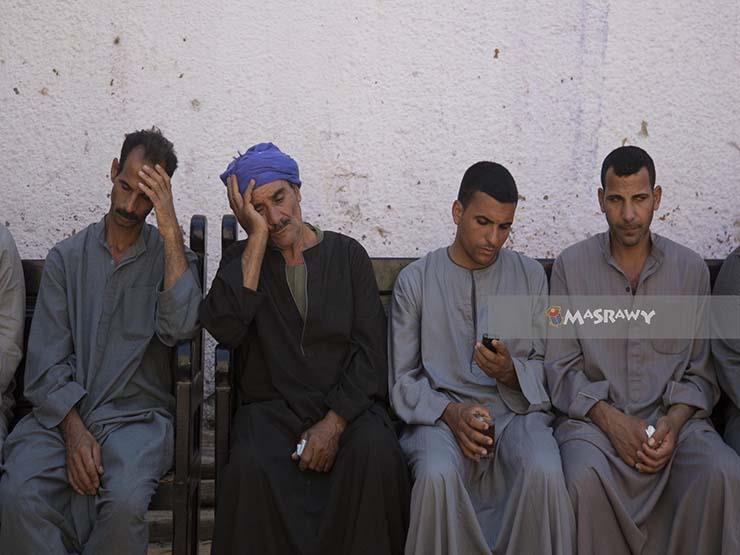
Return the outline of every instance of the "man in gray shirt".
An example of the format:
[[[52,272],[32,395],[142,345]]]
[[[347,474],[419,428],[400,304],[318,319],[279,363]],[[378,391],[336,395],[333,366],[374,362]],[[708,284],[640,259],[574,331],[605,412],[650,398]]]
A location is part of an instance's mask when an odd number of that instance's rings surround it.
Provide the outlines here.
[[[453,245],[433,251],[402,270],[394,287],[389,325],[391,403],[397,414],[406,424],[400,443],[409,461],[415,481],[412,492],[410,525],[405,553],[419,555],[514,553],[572,554],[575,521],[565,485],[559,453],[551,428],[552,416],[543,373],[544,320],[547,298],[547,280],[541,264],[519,253],[502,248],[508,237],[519,197],[513,177],[502,165],[482,161],[467,169],[451,211],[457,228]],[[523,319],[541,329],[522,337],[506,335],[508,314],[489,314],[489,297],[501,295],[533,299],[524,311]],[[494,340],[489,348],[481,343],[483,333],[497,334],[503,340]],[[489,424],[476,417],[493,418]],[[496,430],[494,439],[485,434]]]
[[[709,339],[690,330],[684,337],[647,337],[648,327],[636,320],[626,325],[626,332],[610,337],[592,337],[581,330],[569,337],[549,337],[544,367],[553,403],[564,415],[556,423],[555,434],[560,446],[566,481],[575,509],[577,524],[577,549],[579,553],[712,553],[739,554],[740,534],[736,521],[740,510],[740,458],[724,444],[708,419],[719,393],[709,354]],[[709,294],[709,272],[703,260],[689,249],[649,231],[653,214],[659,207],[662,191],[655,183],[655,167],[649,155],[637,146],[620,147],[607,156],[602,166],[599,201],[610,229],[565,249],[554,264],[550,282],[551,304],[557,296],[611,296],[630,306],[639,306],[643,296],[701,296]]]
[[[24,276],[21,262],[16,246],[10,233],[4,226],[0,225],[0,451],[6,438],[14,404],[13,390],[14,386],[14,376],[19,363],[22,358],[25,309],[25,291]]]
[[[159,479],[171,467],[173,452],[173,397],[171,393],[170,349],[178,340],[192,337],[197,331],[197,310],[202,297],[194,254],[186,252],[174,208],[170,179],[178,163],[171,143],[156,129],[127,134],[119,159],[114,159],[111,168],[111,207],[103,219],[53,247],[47,257],[29,339],[24,390],[34,409],[10,433],[4,448],[4,471],[0,484],[0,551],[17,555],[46,553],[139,554],[146,552],[149,531],[144,516]],[[145,217],[154,207],[158,228],[145,224]]]
[[[713,337],[711,344],[711,348],[720,384],[729,398],[729,402],[724,433],[724,439],[736,452],[740,453],[740,394],[740,339],[732,332],[737,330],[740,317],[740,246],[728,255],[723,264],[714,286],[713,294],[720,297],[725,296],[727,300],[715,300],[716,306],[721,314],[717,320],[718,324],[729,317],[729,324],[726,330],[721,326]]]

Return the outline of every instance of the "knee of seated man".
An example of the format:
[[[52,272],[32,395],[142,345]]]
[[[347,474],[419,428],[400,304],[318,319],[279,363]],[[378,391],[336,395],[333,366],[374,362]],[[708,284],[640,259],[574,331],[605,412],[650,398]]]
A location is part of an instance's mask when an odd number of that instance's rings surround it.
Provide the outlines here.
[[[451,456],[446,456],[441,453],[434,454],[430,453],[419,460],[414,466],[413,471],[415,483],[430,483],[436,485],[440,485],[460,479],[460,469],[458,468],[456,459]]]
[[[726,445],[722,444],[720,449],[709,449],[705,451],[701,461],[702,473],[710,480],[730,481],[736,484],[740,484],[740,459],[732,449]]]
[[[575,502],[579,500],[588,504],[588,500],[592,499],[594,500],[598,499],[604,495],[603,485],[596,470],[592,465],[586,464],[571,464],[564,473],[566,487],[571,499]]]
[[[521,461],[522,465],[522,470],[527,476],[530,481],[535,481],[539,483],[545,483],[564,482],[563,470],[560,455],[556,446],[554,450],[544,446],[539,446],[530,450]]]
[[[148,507],[152,490],[146,487],[123,483],[109,490],[101,490],[100,494],[102,498],[103,504],[107,505],[107,509],[114,517],[122,522],[139,521],[145,517]]]
[[[340,448],[346,452],[345,457],[362,462],[369,462],[374,466],[381,469],[391,468],[397,465],[402,459],[400,448],[394,434],[380,422],[364,426],[356,431],[354,436]]]

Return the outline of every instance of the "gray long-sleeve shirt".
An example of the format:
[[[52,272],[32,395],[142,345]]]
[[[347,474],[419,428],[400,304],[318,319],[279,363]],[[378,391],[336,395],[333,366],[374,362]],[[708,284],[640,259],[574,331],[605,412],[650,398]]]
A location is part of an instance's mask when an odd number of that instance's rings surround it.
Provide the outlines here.
[[[719,332],[712,340],[711,346],[719,381],[723,389],[731,399],[735,407],[740,407],[740,339],[729,337]],[[737,247],[725,260],[716,281],[713,293],[719,296],[730,296],[727,301],[722,302],[727,305],[722,309],[731,317],[735,317],[735,325],[730,328],[735,329],[740,321],[740,279],[740,247]]]
[[[138,238],[116,265],[105,242],[105,218],[54,246],[47,257],[29,339],[25,379],[25,395],[33,404],[35,417],[46,428],[56,427],[72,407],[76,406],[87,426],[117,423],[151,411],[171,415],[174,405],[169,348],[179,340],[194,336],[197,329],[197,313],[202,297],[194,254],[186,250],[190,268],[168,289],[162,291],[164,272],[164,243],[157,229],[145,223]]]
[[[705,338],[649,339],[631,335],[625,338],[591,339],[575,337],[548,340],[545,367],[553,405],[572,419],[588,422],[587,412],[600,400],[605,400],[623,412],[642,418],[652,424],[674,404],[682,403],[698,408],[695,418],[707,417],[718,398],[719,392],[714,371],[709,358],[709,340]],[[631,300],[632,294],[629,281],[611,254],[608,232],[604,232],[565,249],[554,263],[550,284],[551,296],[577,295],[581,296],[622,295]],[[656,234],[652,234],[652,248],[640,276],[635,292],[636,296],[685,295],[709,295],[709,274],[706,265],[699,255],[689,249]],[[576,438],[582,428],[572,424],[560,431],[559,442],[566,441],[572,431]]]
[[[389,325],[390,391],[392,405],[397,414],[407,423],[433,425],[451,401],[464,402],[493,403],[496,416],[496,429],[498,435],[515,414],[549,410],[550,404],[545,387],[543,370],[544,332],[530,334],[537,339],[507,338],[506,333],[506,315],[489,315],[488,297],[494,295],[527,295],[532,297],[532,324],[544,326],[544,318],[536,318],[546,310],[547,294],[547,280],[543,269],[539,263],[513,251],[501,250],[495,263],[486,268],[472,271],[458,266],[450,259],[446,248],[440,248],[409,265],[400,273],[394,286]],[[512,356],[521,391],[515,391],[485,374],[473,361],[474,346],[488,330],[489,322],[497,323],[495,332],[506,345]]]
[[[16,370],[22,357],[25,308],[25,291],[24,276],[20,258],[11,234],[4,226],[0,225],[0,449],[7,434],[7,429],[14,403],[13,394],[13,381]]]

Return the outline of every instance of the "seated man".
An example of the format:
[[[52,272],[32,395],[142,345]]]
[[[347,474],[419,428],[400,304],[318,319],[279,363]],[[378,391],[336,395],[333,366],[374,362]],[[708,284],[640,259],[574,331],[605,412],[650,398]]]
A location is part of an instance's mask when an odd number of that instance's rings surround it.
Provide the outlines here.
[[[723,325],[718,329],[711,342],[711,348],[720,384],[729,398],[724,434],[724,439],[736,452],[740,453],[740,395],[740,340],[736,333],[740,316],[740,302],[740,247],[737,247],[725,260],[715,283],[713,294],[719,296],[732,296],[732,300],[727,304],[723,303],[720,309],[721,315],[718,322],[724,324],[723,319],[729,316],[731,320],[725,330]]]
[[[370,261],[361,245],[347,236],[319,229],[302,221],[300,181],[297,163],[269,142],[254,146],[230,164],[222,176],[232,210],[249,237],[224,252],[221,265],[201,309],[201,322],[218,341],[238,350],[239,407],[234,417],[230,459],[220,479],[213,549],[214,554],[243,553],[368,554],[401,553],[408,521],[408,473],[384,405],[387,392],[387,373],[385,319]],[[295,446],[304,439],[306,444],[301,454]]]
[[[566,481],[576,512],[578,553],[740,553],[740,533],[736,524],[740,508],[740,459],[721,439],[708,419],[719,393],[709,355],[709,340],[691,327],[681,338],[652,332],[645,319],[613,320],[617,334],[586,333],[582,327],[570,336],[549,337],[544,365],[554,406],[565,414],[556,423],[555,434],[560,446]],[[598,199],[609,229],[564,250],[555,262],[551,278],[551,304],[557,304],[559,294],[568,302],[581,302],[573,296],[613,296],[614,302],[628,308],[642,305],[644,296],[700,296],[709,294],[709,274],[703,259],[691,250],[649,231],[650,225],[661,199],[661,188],[655,185],[655,167],[647,152],[635,146],[616,148],[603,162]]]
[[[546,310],[547,282],[542,265],[524,255],[502,248],[508,238],[519,196],[513,177],[503,166],[492,162],[477,162],[465,172],[452,212],[457,229],[453,245],[433,251],[402,270],[394,287],[390,319],[391,403],[397,414],[407,425],[400,440],[415,478],[412,494],[410,528],[406,545],[406,554],[572,553],[574,518],[564,481],[558,448],[550,427],[552,416],[542,368],[544,349],[544,321],[531,339],[494,340],[490,349],[479,341],[486,332],[506,333],[506,318],[494,318],[495,330],[489,329],[489,296],[518,294],[535,300],[526,306],[523,317],[529,325]],[[494,417],[495,441],[483,434],[490,430],[475,416]]]
[[[19,363],[22,359],[25,310],[25,290],[24,275],[20,258],[11,234],[4,226],[0,225],[0,453],[8,431],[8,427],[12,418],[14,381],[14,376]]]
[[[4,447],[4,473],[0,482],[0,551],[15,555],[37,555],[41,553],[142,554],[147,550],[148,526],[144,518],[159,478],[171,468],[174,446],[171,347],[180,339],[192,337],[197,331],[197,310],[202,297],[194,254],[186,253],[173,204],[170,179],[178,163],[171,143],[156,129],[127,134],[119,157],[111,165],[112,192],[109,212],[99,221],[53,247],[47,257],[30,333],[25,374],[25,394],[34,408],[11,432]],[[145,223],[145,217],[155,207],[158,229]]]

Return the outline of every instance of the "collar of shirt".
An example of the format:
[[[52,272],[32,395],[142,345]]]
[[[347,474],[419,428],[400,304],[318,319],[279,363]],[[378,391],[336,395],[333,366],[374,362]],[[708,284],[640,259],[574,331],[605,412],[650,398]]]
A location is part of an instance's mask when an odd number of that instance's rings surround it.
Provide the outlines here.
[[[663,247],[665,242],[662,237],[654,232],[650,232],[651,248],[640,277],[641,282],[649,275],[658,270],[662,263],[665,256]],[[624,274],[622,269],[612,255],[610,248],[610,234],[608,230],[598,235],[599,243],[606,263]]]
[[[133,245],[129,248],[117,266],[119,266],[123,263],[137,258],[147,250],[146,244],[151,233],[151,225],[144,223],[137,239]],[[112,259],[110,249],[105,238],[105,227],[106,216],[105,214],[102,219],[93,226],[99,243],[105,250]]]

